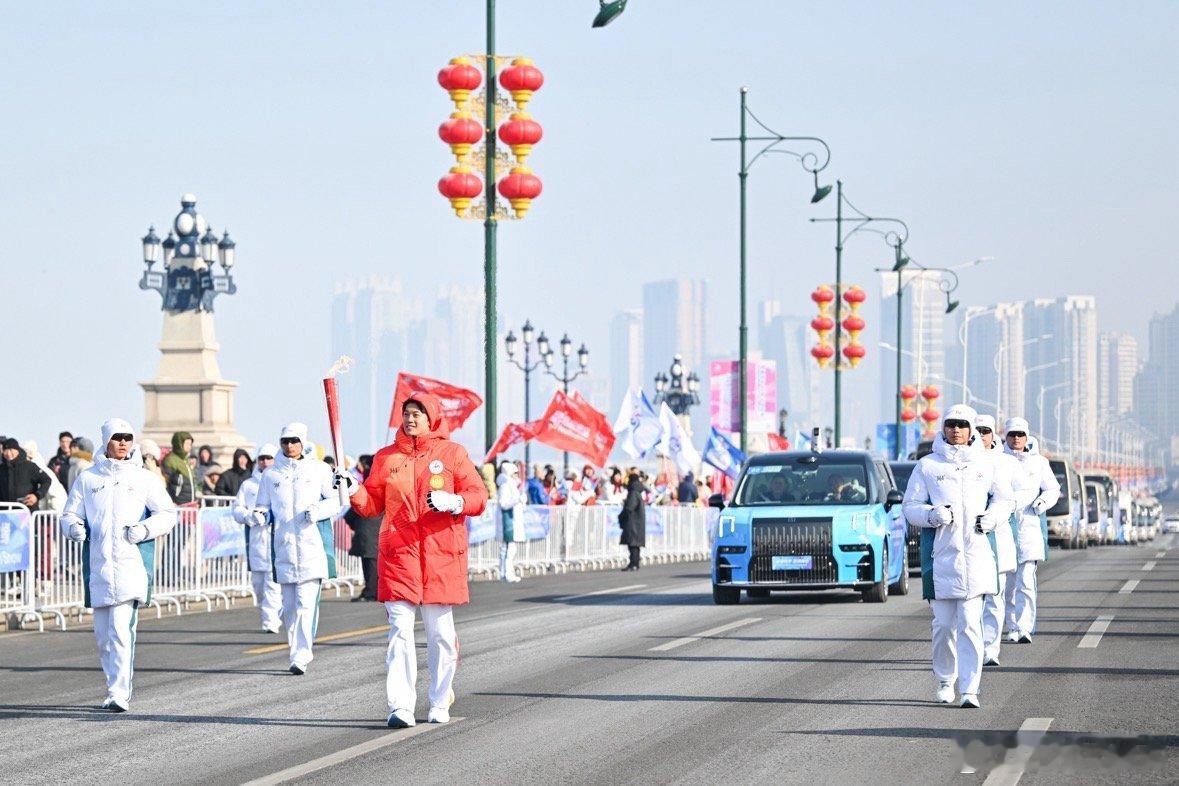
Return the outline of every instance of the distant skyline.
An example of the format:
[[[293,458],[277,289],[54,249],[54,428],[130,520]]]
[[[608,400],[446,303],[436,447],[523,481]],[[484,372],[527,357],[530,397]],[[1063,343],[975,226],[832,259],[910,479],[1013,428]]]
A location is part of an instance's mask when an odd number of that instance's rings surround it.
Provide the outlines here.
[[[1145,348],[1150,317],[1174,308],[1173,241],[1164,228],[1179,203],[1178,105],[1171,84],[1179,68],[1179,7],[1172,3],[969,6],[914,3],[634,2],[610,28],[595,30],[566,3],[500,3],[500,48],[532,56],[547,78],[528,108],[546,130],[529,161],[546,186],[525,220],[500,229],[500,313],[566,329],[589,345],[604,376],[611,316],[642,305],[642,283],[670,278],[703,279],[708,286],[707,351],[732,354],[737,347],[737,163],[735,147],[707,141],[737,131],[738,87],[748,85],[752,111],[784,135],[822,135],[834,152],[823,181],[843,178],[848,197],[868,213],[902,216],[913,229],[908,250],[926,265],[951,265],[988,254],[995,261],[962,273],[962,305],[1095,294],[1101,332],[1128,332]],[[158,296],[138,290],[140,235],[171,220],[182,192],[192,191],[213,227],[230,230],[238,244],[237,295],[216,302],[224,376],[239,383],[236,424],[253,441],[273,440],[284,420],[305,419],[319,441],[326,430],[319,382],[331,347],[326,323],[334,280],[393,272],[402,275],[410,294],[481,285],[482,239],[477,223],[457,221],[434,186],[452,159],[435,132],[452,108],[434,76],[448,58],[482,46],[482,4],[203,4],[112,2],[98,5],[13,5],[0,32],[0,97],[8,118],[0,138],[0,269],[8,286],[5,327],[11,378],[0,390],[1,430],[48,445],[61,427],[91,436],[110,414],[143,422],[143,394],[137,385],[155,369],[160,327]],[[810,314],[809,291],[833,277],[833,231],[805,220],[834,212],[830,200],[812,208],[807,177],[787,157],[764,157],[749,175],[750,323],[758,300],[779,299],[783,314]],[[890,261],[880,238],[862,233],[847,243],[845,277],[876,293],[875,267]],[[883,352],[876,350],[849,378],[849,389],[877,401]],[[875,349],[881,326],[869,324],[863,343]],[[829,375],[818,387],[829,407]]]

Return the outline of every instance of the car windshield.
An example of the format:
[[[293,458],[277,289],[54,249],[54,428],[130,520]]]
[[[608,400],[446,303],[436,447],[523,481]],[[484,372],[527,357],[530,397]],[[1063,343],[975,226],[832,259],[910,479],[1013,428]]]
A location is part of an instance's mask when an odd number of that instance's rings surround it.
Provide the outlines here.
[[[1060,497],[1053,507],[1047,511],[1047,515],[1054,516],[1066,515],[1070,513],[1069,482],[1065,465],[1061,462],[1052,461],[1050,464],[1056,478],[1061,488]]]
[[[1088,509],[1088,520],[1091,524],[1099,522],[1098,498],[1096,488],[1092,486],[1086,487],[1086,498]]]
[[[750,466],[743,477],[735,498],[736,505],[816,505],[863,504],[868,502],[869,495],[865,464],[861,461],[848,460],[840,461],[820,460],[814,457],[802,457],[785,463]]]
[[[896,483],[897,489],[903,494],[906,490],[908,481],[916,464],[908,462],[898,462],[890,465],[892,473]]]

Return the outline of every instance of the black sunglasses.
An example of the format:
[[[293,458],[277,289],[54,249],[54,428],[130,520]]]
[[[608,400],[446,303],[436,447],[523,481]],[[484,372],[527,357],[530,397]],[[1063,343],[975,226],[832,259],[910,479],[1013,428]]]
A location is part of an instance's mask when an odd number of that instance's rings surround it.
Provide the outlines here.
[[[977,427],[977,430],[980,435],[986,435],[992,433],[992,429],[987,427]]]
[[[285,446],[286,445],[301,443],[301,439],[297,437],[287,437],[283,438],[280,438],[280,444]]]
[[[969,421],[952,419],[953,420],[946,420],[944,424],[946,428],[963,429],[969,429],[970,425]]]
[[[134,438],[132,434],[122,433],[117,434],[113,434],[110,439],[117,442],[133,442]]]
[[[1014,432],[1008,432],[1006,436],[1008,439],[1015,438],[1023,438],[1027,436],[1025,432],[1012,431]]]

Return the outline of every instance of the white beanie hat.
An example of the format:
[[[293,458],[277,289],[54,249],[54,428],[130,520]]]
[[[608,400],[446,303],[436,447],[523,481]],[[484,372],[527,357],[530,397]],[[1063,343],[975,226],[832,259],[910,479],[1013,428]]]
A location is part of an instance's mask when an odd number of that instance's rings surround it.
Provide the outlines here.
[[[102,449],[105,450],[106,446],[114,434],[131,434],[134,439],[135,433],[134,429],[128,421],[118,418],[110,418],[101,425],[101,439]]]
[[[145,455],[150,456],[158,462],[160,459],[161,449],[156,441],[148,439],[143,439],[140,444],[141,453]]]
[[[273,443],[265,443],[257,450],[256,458],[259,458],[263,456],[267,456],[274,459],[278,454],[278,449]]]
[[[943,417],[942,422],[943,426],[947,420],[963,420],[967,421],[972,429],[975,427],[976,421],[978,416],[976,411],[970,406],[963,404],[957,404],[949,408]]]
[[[995,427],[995,420],[993,416],[984,414],[981,414],[976,417],[975,428],[988,428],[994,431]]]
[[[1025,435],[1030,433],[1029,425],[1026,419],[1019,417],[1015,417],[1007,420],[1005,427],[1005,433],[1016,432],[1023,432]]]
[[[284,426],[280,435],[280,439],[293,437],[299,439],[300,442],[307,444],[307,440],[308,428],[306,424],[299,422],[292,422]]]

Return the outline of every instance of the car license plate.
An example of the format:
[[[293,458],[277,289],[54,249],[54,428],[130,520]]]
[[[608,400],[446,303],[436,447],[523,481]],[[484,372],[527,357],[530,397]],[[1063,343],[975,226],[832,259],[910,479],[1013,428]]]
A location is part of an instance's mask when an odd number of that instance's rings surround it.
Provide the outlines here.
[[[771,569],[775,571],[792,570],[811,570],[813,567],[813,556],[771,556]]]

